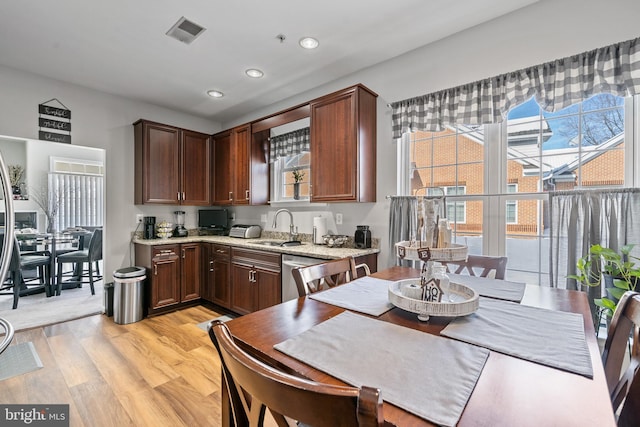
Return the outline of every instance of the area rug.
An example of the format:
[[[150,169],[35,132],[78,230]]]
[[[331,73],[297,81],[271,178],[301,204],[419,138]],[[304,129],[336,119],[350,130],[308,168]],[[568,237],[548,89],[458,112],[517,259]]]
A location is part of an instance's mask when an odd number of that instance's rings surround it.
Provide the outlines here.
[[[81,288],[63,290],[60,296],[46,297],[44,293],[19,298],[17,309],[12,310],[13,299],[11,295],[0,295],[0,317],[10,321],[16,331],[34,328],[76,319],[104,312],[104,294],[102,281],[95,283],[95,295],[91,295],[90,287],[87,283]]]
[[[0,356],[0,381],[16,376],[24,374],[42,368],[43,365],[38,355],[32,342],[25,342],[9,346]]]
[[[201,329],[205,331],[209,331],[207,329],[208,324],[213,320],[219,320],[223,322],[226,322],[233,319],[236,318],[228,315],[223,315],[213,319],[197,324],[197,326]]]

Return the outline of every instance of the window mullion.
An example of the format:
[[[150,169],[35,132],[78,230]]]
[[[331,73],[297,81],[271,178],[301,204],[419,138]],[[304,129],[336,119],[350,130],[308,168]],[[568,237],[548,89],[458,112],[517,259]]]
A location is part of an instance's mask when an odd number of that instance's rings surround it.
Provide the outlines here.
[[[506,190],[506,137],[501,137],[506,134],[506,125],[496,124],[484,124],[484,191],[485,195],[483,203],[483,254],[497,256],[504,254],[505,248],[506,228],[505,224],[506,218],[505,212],[506,208],[504,198],[492,195],[503,194]]]

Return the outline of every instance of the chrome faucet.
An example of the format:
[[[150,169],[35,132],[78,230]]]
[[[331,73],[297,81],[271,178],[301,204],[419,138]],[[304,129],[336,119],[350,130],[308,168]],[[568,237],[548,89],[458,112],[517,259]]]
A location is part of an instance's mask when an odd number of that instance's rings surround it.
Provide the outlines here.
[[[277,219],[279,214],[283,212],[285,212],[289,214],[290,218],[290,224],[289,241],[293,241],[297,239],[298,236],[297,227],[294,227],[294,222],[292,213],[287,209],[280,209],[275,213],[272,228],[276,229],[277,225]]]

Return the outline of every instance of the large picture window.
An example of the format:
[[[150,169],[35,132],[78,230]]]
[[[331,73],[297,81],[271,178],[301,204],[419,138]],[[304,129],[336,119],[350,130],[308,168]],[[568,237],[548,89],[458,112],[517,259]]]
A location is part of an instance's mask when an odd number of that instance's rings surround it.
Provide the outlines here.
[[[624,135],[633,135],[633,99],[606,94],[599,94],[552,114],[542,110],[533,98],[511,109],[505,121],[499,124],[448,127],[440,132],[414,132],[402,139],[402,144],[409,144],[410,149],[398,151],[409,157],[398,163],[409,165],[409,170],[402,170],[398,182],[405,183],[404,194],[420,195],[423,188],[443,187],[447,197],[447,215],[453,226],[455,241],[468,244],[470,253],[509,256],[507,276],[511,279],[544,284],[548,283],[549,244],[548,239],[549,225],[547,195],[548,191],[633,186],[633,156],[634,140]]]

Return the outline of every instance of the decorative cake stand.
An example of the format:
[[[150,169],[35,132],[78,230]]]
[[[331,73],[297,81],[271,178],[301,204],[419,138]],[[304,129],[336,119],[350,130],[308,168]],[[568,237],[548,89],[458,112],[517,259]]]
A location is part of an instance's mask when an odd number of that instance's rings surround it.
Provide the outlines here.
[[[418,320],[427,321],[430,316],[455,317],[467,315],[476,311],[479,305],[479,296],[475,290],[461,284],[450,282],[449,288],[443,296],[443,300],[438,302],[434,301],[426,301],[408,296],[413,294],[413,290],[420,286],[421,278],[415,278],[392,283],[388,289],[389,300],[394,306],[413,313],[418,313]],[[418,242],[403,241],[396,244],[397,256],[401,259],[423,261],[422,272],[431,265],[432,261],[447,262],[461,261],[467,259],[468,246],[453,243],[448,248],[431,248],[424,246],[419,246]]]

